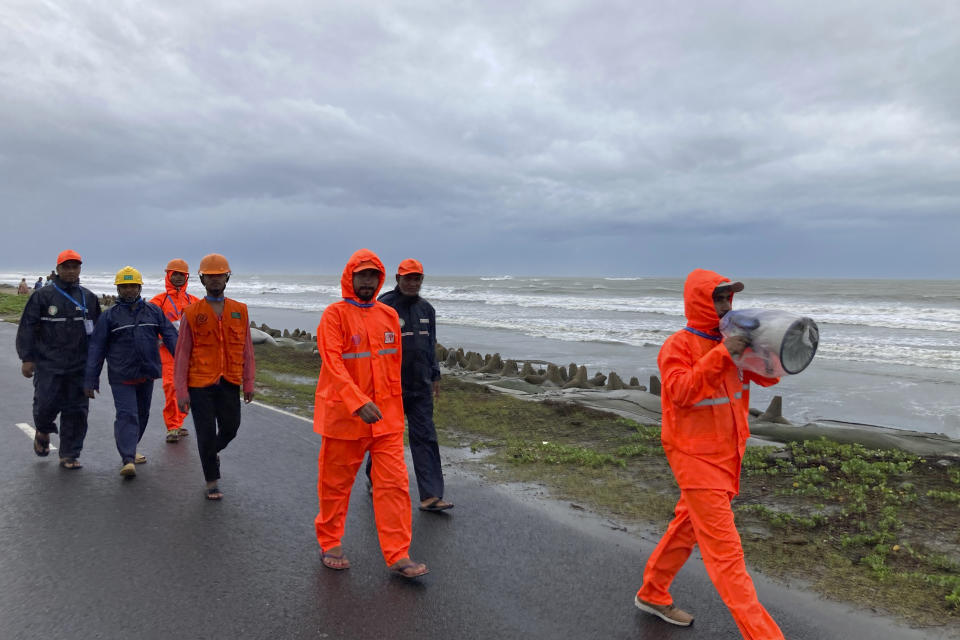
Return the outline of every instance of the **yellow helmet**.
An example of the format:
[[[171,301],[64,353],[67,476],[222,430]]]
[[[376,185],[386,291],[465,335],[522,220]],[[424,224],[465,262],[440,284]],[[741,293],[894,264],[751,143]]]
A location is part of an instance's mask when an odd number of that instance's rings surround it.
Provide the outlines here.
[[[114,285],[129,284],[137,284],[142,285],[143,283],[141,273],[136,269],[131,266],[126,266],[116,273]]]

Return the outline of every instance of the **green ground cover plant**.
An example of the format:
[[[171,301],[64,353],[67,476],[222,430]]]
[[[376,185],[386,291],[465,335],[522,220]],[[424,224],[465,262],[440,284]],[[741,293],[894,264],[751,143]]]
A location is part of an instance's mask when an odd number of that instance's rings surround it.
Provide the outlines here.
[[[0,292],[0,319],[9,322],[18,323],[29,296],[16,294],[13,288],[14,293]]]

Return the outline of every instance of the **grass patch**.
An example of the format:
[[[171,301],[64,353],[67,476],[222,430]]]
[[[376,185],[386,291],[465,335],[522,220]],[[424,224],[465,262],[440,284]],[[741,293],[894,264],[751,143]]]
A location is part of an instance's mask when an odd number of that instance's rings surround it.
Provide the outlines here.
[[[29,296],[12,293],[0,292],[0,319],[9,322],[18,323]]]

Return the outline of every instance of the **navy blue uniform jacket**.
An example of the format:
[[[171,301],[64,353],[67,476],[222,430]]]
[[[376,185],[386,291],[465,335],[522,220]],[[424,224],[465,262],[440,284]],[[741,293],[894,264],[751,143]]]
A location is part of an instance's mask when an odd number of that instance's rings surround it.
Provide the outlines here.
[[[428,394],[432,392],[432,382],[440,379],[440,372],[435,353],[436,341],[435,311],[431,304],[419,296],[405,296],[396,288],[381,295],[378,300],[392,307],[397,311],[400,321],[402,341],[401,387],[404,394]]]
[[[25,306],[17,332],[16,343],[18,356],[22,362],[33,362],[39,369],[52,374],[82,373],[86,364],[88,341],[84,320],[88,319],[96,323],[100,316],[100,305],[96,294],[77,284],[67,286],[56,275],[50,283],[32,293]],[[57,289],[54,284],[73,297],[73,302]]]
[[[105,357],[108,364],[108,379],[111,384],[157,378],[161,377],[162,371],[157,342],[159,336],[172,355],[176,350],[177,332],[160,308],[139,298],[133,303],[118,302],[103,313],[91,336],[86,366],[84,389],[99,389],[99,379]]]

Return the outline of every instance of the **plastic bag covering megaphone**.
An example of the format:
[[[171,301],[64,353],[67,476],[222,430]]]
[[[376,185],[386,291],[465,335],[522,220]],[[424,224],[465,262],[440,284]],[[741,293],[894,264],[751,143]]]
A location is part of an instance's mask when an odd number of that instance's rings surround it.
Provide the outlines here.
[[[767,377],[777,377],[799,373],[809,365],[818,349],[819,331],[815,322],[810,318],[779,310],[754,309],[730,310],[721,320],[720,331],[724,337],[742,335],[748,339],[749,345],[739,357],[733,359],[737,366]]]

